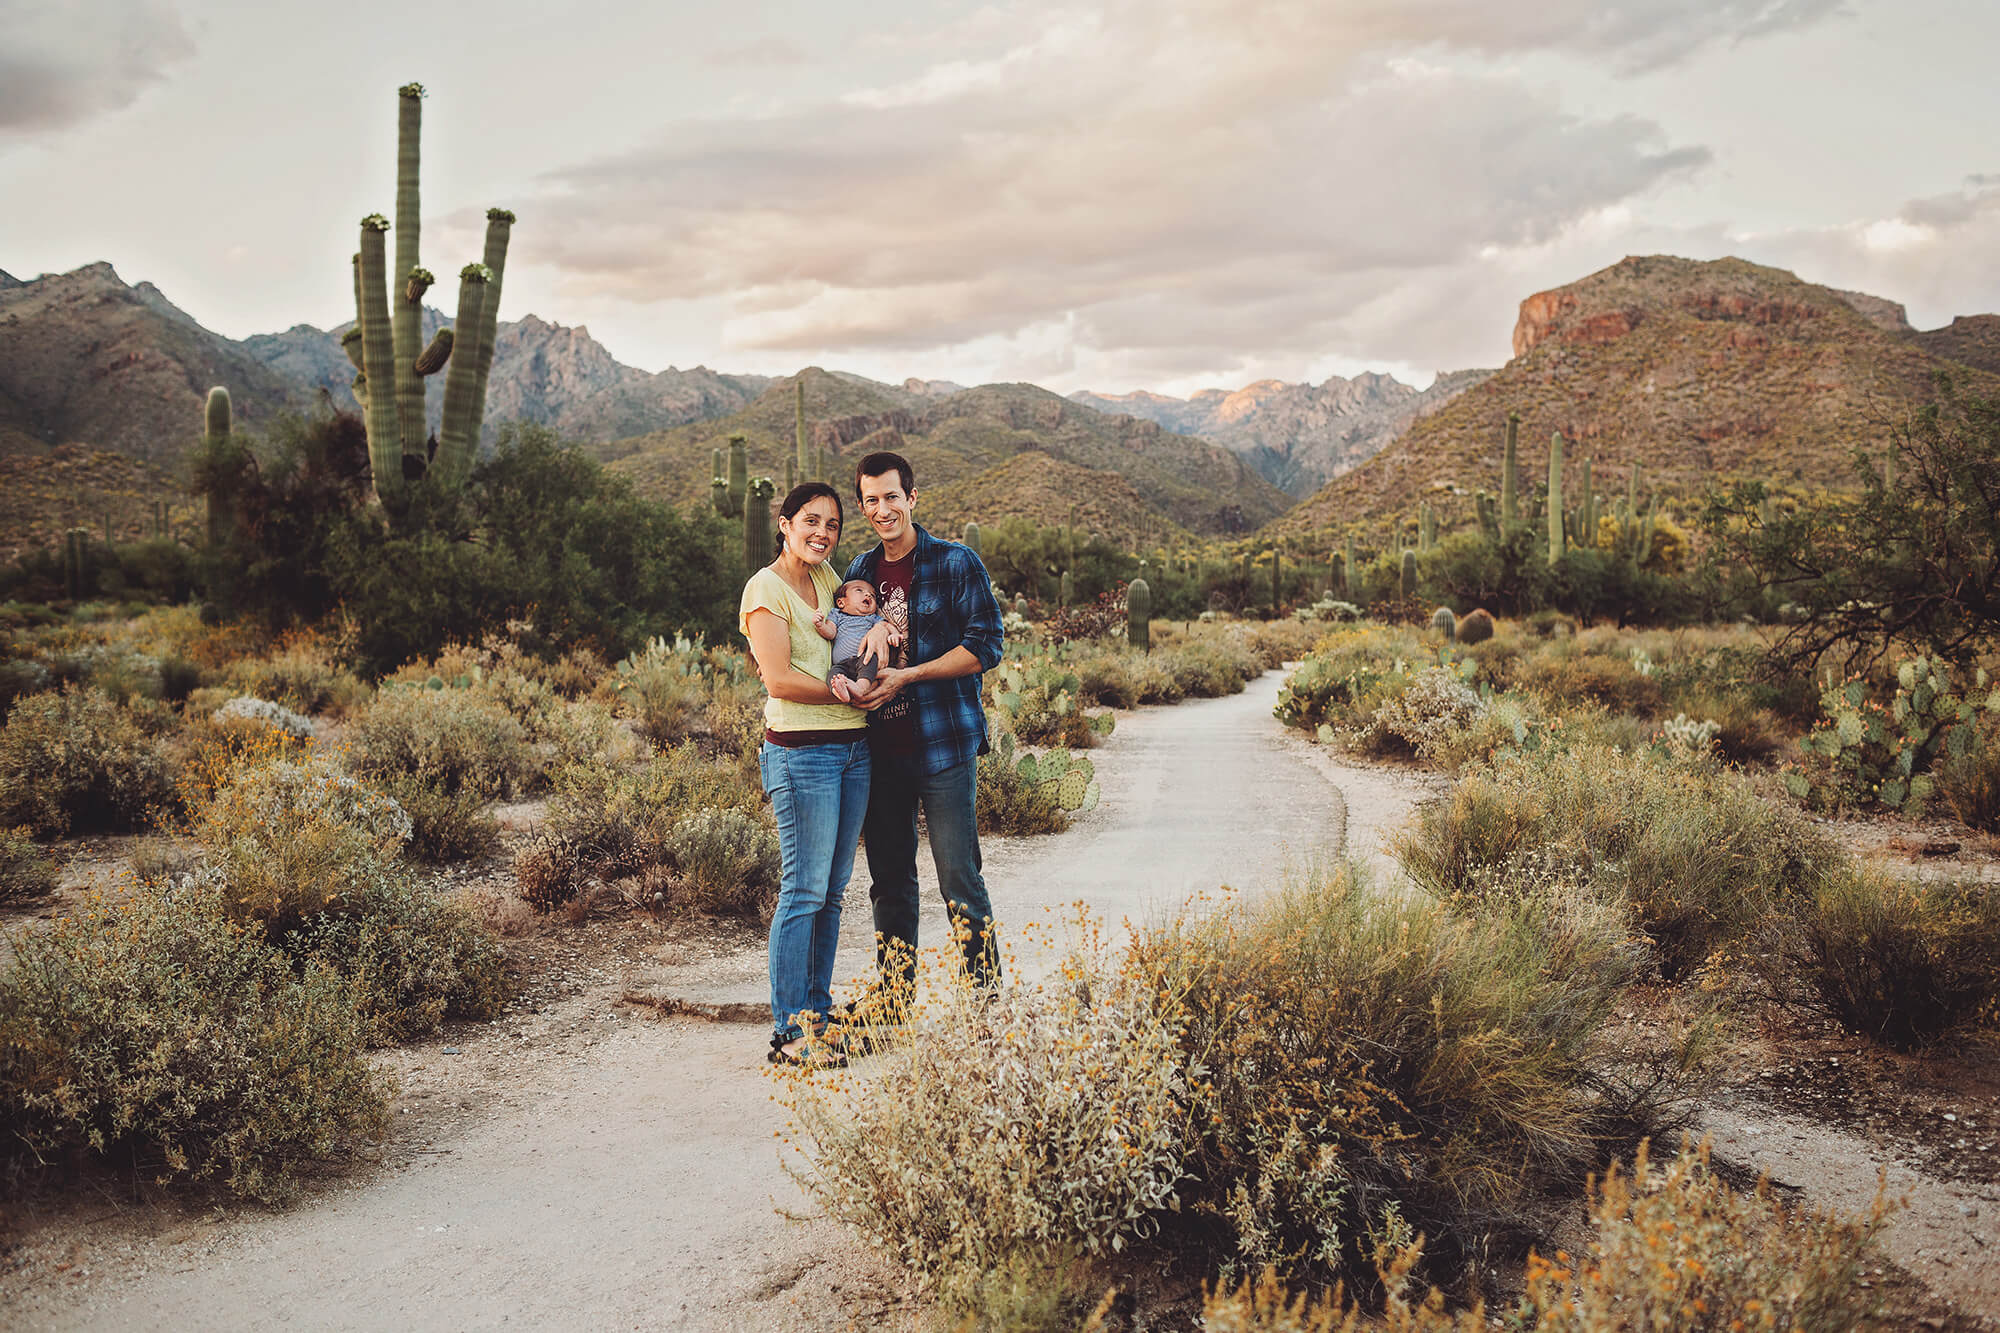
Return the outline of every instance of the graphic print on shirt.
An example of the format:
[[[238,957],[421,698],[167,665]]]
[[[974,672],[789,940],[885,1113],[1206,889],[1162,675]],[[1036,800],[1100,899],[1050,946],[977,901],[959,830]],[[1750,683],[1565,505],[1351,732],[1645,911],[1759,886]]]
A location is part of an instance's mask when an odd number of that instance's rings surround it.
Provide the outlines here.
[[[909,624],[908,588],[906,584],[884,581],[879,588],[878,603],[883,620],[901,635],[901,643],[890,649],[889,666],[900,668],[910,666],[912,642]],[[905,719],[910,714],[911,698],[904,693],[878,709],[878,723]]]

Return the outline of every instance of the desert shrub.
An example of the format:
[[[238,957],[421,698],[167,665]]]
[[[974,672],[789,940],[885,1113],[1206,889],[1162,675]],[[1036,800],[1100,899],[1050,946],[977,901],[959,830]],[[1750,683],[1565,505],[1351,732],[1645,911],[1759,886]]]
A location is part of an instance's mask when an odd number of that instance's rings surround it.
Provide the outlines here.
[[[403,809],[411,824],[411,835],[405,850],[425,863],[436,865],[476,858],[492,851],[499,839],[499,826],[484,795],[473,789],[448,790],[441,784],[420,777],[398,776],[379,780],[380,788]]]
[[[1115,708],[1131,708],[1139,702],[1139,692],[1125,654],[1114,649],[1082,655],[1074,664],[1082,695],[1092,703]]]
[[[571,841],[557,834],[543,832],[517,850],[512,867],[519,897],[538,911],[549,912],[575,899],[583,881],[589,874],[584,856]]]
[[[1989,717],[1977,730],[1962,754],[1947,754],[1939,766],[1936,777],[1937,791],[1957,818],[1971,828],[1987,832],[2000,832],[2000,719]]]
[[[1418,757],[1429,761],[1455,743],[1484,713],[1487,707],[1453,667],[1428,667],[1416,674],[1406,688],[1389,696],[1378,706],[1360,742],[1367,748],[1381,748],[1385,739],[1399,742]]]
[[[1040,783],[1030,783],[1019,773],[1011,746],[1004,755],[997,749],[979,757],[977,779],[977,819],[980,832],[1008,835],[1030,835],[1063,832],[1068,826],[1068,819],[1056,798]]]
[[[244,658],[230,664],[223,678],[242,693],[279,703],[305,714],[342,714],[365,703],[371,692],[355,675],[335,664],[332,646],[313,636],[294,633],[270,656]]]
[[[732,809],[700,809],[679,817],[668,830],[663,844],[668,859],[682,882],[673,899],[674,906],[691,906],[706,912],[768,917],[776,901],[781,867],[777,832],[751,815]]]
[[[1773,903],[1802,900],[1838,860],[1827,840],[1800,817],[1766,803],[1746,781],[1732,774],[1702,772],[1647,756],[1588,748],[1514,755],[1461,779],[1449,797],[1423,807],[1395,853],[1416,884],[1451,901],[1506,896],[1515,882],[1532,882],[1535,866],[1572,869],[1606,900],[1628,905],[1656,947],[1661,970],[1672,977],[1702,962],[1717,945],[1742,936],[1760,922]]]
[[[509,796],[535,783],[540,768],[521,724],[499,701],[472,689],[388,688],[350,720],[348,737],[353,747],[350,763],[363,777],[415,779],[442,794],[464,793],[487,801]]]
[[[19,698],[52,689],[58,684],[47,666],[35,660],[12,658],[0,661],[0,716]]]
[[[542,680],[564,699],[574,700],[585,696],[596,688],[610,669],[599,654],[588,645],[578,645],[551,662],[542,665],[539,673]]]
[[[395,801],[373,791],[322,758],[303,762],[244,763],[197,811],[192,828],[227,887],[225,910],[234,921],[257,924],[272,942],[282,941],[325,912],[358,911],[368,885],[385,874],[411,836],[411,822]]]
[[[1406,686],[1415,668],[1433,661],[1435,656],[1415,632],[1399,627],[1363,626],[1335,631],[1322,637],[1282,685],[1275,713],[1281,720],[1330,740],[1368,728],[1377,707]]]
[[[1685,709],[1688,716],[1714,723],[1716,729],[1713,740],[1716,751],[1726,761],[1741,765],[1768,763],[1779,751],[1787,740],[1785,730],[1777,717],[1741,693],[1723,688],[1693,691],[1686,700]]]
[[[1267,1267],[1254,1279],[1247,1276],[1236,1286],[1219,1285],[1205,1293],[1200,1326],[1204,1333],[1357,1333],[1361,1329],[1382,1333],[1481,1333],[1488,1328],[1481,1306],[1451,1314],[1445,1310],[1443,1296],[1433,1288],[1419,1299],[1412,1274],[1423,1256],[1420,1243],[1401,1247],[1385,1246],[1377,1260],[1377,1278],[1385,1299],[1378,1318],[1370,1318],[1359,1302],[1350,1300],[1341,1288],[1326,1296],[1289,1292],[1274,1269]]]
[[[1302,658],[1322,635],[1323,625],[1298,619],[1274,620],[1248,626],[1244,633],[1248,648],[1263,669],[1275,669],[1285,662]]]
[[[99,691],[71,687],[58,694],[39,694],[16,701],[0,731],[0,825],[25,825],[41,836],[88,830],[118,830],[145,826],[157,810],[170,808],[175,794],[158,744],[135,711],[123,708]]]
[[[1253,1269],[1274,1265],[1284,1277],[1319,1282],[1368,1274],[1374,1244],[1422,1232],[1448,1261],[1481,1254],[1494,1237],[1524,1226],[1537,1192],[1580,1175],[1614,1115],[1629,1113],[1593,1066],[1602,1023],[1644,962],[1615,911],[1576,893],[1547,892],[1481,915],[1461,914],[1420,897],[1371,893],[1358,870],[1348,866],[1256,904],[1177,922],[1141,938],[1135,952],[1152,985],[1186,1010],[1183,1062],[1200,1069],[1185,1192],[1213,1250]]]
[[[464,910],[406,872],[392,871],[369,880],[356,895],[351,910],[320,914],[284,944],[291,955],[330,967],[348,982],[352,1000],[364,1024],[364,1040],[371,1045],[386,1045],[436,1030],[443,1019],[484,1019],[499,1014],[508,993],[504,956],[496,940]]]
[[[6,1155],[17,1162],[50,1160],[79,1149],[116,1158],[164,1183],[218,1181],[235,1192],[261,1198],[281,1196],[296,1166],[331,1155],[344,1141],[381,1131],[388,1119],[383,1089],[361,1054],[362,1026],[344,982],[323,966],[296,970],[255,936],[237,931],[198,894],[144,892],[123,903],[105,903],[16,937],[16,956],[0,975],[0,1112]]]
[[[1176,1048],[1176,1025],[1145,989],[1074,962],[1040,986],[1006,988],[992,996],[958,985],[918,1010],[902,1057],[868,1080],[837,1089],[824,1080],[800,1081],[791,1093],[799,1144],[811,1163],[802,1180],[826,1210],[916,1272],[955,1316],[994,1313],[976,1308],[997,1295],[984,1275],[1025,1270],[1039,1274],[1044,1289],[1075,1257],[1108,1254],[1154,1232],[1181,1176],[1189,1090]]]
[[[1655,1167],[1643,1145],[1628,1174],[1615,1165],[1590,1192],[1590,1217],[1595,1233],[1587,1256],[1530,1257],[1526,1271],[1527,1287],[1512,1325],[1547,1333],[1601,1333],[1640,1328],[1758,1329],[1835,1333],[1878,1327],[1879,1295],[1859,1281],[1881,1259],[1876,1241],[1891,1211],[1880,1197],[1867,1213],[1853,1218],[1804,1214],[1777,1200],[1767,1179],[1748,1194],[1733,1190],[1711,1169],[1705,1144]]]
[[[441,1017],[483,1017],[497,1009],[501,960],[496,946],[466,915],[417,882],[397,856],[411,838],[412,822],[396,802],[364,786],[325,760],[267,763],[244,770],[200,811],[195,830],[208,852],[208,865],[187,888],[211,894],[221,915],[256,927],[266,940],[304,965],[326,964],[347,980],[370,1042],[389,1042],[435,1027]]]
[[[1980,883],[1920,882],[1851,866],[1827,877],[1798,921],[1797,972],[1844,1025],[1901,1049],[1923,1045],[1961,1027],[2000,1021],[2000,892]]]
[[[1165,659],[1176,686],[1184,697],[1204,698],[1221,697],[1241,692],[1248,681],[1262,674],[1264,667],[1260,659],[1236,635],[1196,634],[1167,649]]]
[[[224,726],[239,724],[273,728],[295,739],[309,739],[315,734],[311,720],[278,703],[248,696],[238,696],[230,699],[210,714],[211,721]]]
[[[55,864],[41,851],[26,829],[0,828],[0,904],[35,899],[53,891],[60,881]]]
[[[1651,718],[1658,712],[1664,697],[1660,683],[1652,677],[1650,663],[1624,654],[1583,651],[1571,640],[1522,660],[1515,673],[1514,687],[1537,693],[1557,706],[1567,706],[1578,701],[1596,703],[1612,711]]]

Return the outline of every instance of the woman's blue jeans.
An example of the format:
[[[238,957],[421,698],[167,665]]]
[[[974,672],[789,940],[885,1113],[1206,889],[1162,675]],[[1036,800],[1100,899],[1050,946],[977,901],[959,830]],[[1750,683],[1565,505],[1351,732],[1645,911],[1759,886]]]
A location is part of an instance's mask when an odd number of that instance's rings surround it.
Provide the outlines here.
[[[844,894],[870,796],[871,758],[864,731],[855,731],[855,741],[785,748],[766,741],[759,752],[760,775],[775,812],[782,857],[781,886],[769,934],[769,963],[774,1031],[785,1041],[803,1035],[797,1016],[804,1011],[823,1019],[831,1011],[831,983]]]

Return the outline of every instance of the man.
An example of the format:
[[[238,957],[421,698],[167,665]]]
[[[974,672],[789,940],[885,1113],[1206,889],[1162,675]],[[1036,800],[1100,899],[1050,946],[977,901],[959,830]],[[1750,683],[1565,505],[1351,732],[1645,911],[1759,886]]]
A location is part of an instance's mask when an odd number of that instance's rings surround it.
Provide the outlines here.
[[[992,909],[982,874],[975,810],[978,756],[988,750],[980,676],[1000,662],[1004,637],[987,570],[971,548],[934,537],[913,520],[916,498],[912,465],[896,452],[876,452],[859,460],[855,486],[863,516],[881,539],[881,545],[856,557],[845,574],[875,586],[880,615],[902,633],[902,643],[872,684],[840,685],[855,703],[872,710],[869,733],[873,772],[864,832],[885,1010],[877,1016],[894,1022],[913,989],[918,938],[917,817],[920,806],[925,816],[938,878],[969,977],[982,987],[997,984],[999,967]]]

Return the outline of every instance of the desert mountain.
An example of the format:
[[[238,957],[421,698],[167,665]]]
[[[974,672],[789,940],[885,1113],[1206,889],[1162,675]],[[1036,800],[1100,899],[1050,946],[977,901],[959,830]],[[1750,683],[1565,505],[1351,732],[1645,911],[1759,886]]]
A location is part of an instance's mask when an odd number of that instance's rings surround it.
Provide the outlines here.
[[[1440,373],[1429,388],[1419,391],[1387,375],[1370,372],[1349,379],[1334,375],[1319,386],[1265,379],[1234,391],[1204,390],[1185,400],[1142,391],[1114,396],[1081,391],[1070,395],[1071,400],[1107,413],[1120,413],[1154,421],[1176,433],[1197,436],[1240,453],[1261,475],[1292,495],[1303,496],[1372,456],[1422,414],[1433,411],[1493,372],[1471,370]]]
[[[2000,315],[1981,314],[1956,317],[1950,325],[1935,330],[1912,332],[1909,336],[1930,355],[1994,374],[2000,374]]]
[[[1137,522],[1165,521],[1201,535],[1249,531],[1283,511],[1292,501],[1227,449],[1165,431],[1156,422],[1104,414],[1027,384],[990,385],[934,396],[811,368],[801,372],[806,388],[806,413],[815,447],[827,450],[833,470],[877,447],[905,453],[917,469],[919,496],[974,477],[1024,454],[1038,454],[1097,473],[1115,473],[1154,514]],[[679,502],[708,495],[712,451],[737,432],[746,436],[752,473],[783,479],[785,460],[794,453],[794,377],[775,381],[762,397],[741,412],[603,446],[594,451],[635,480],[643,492]]]
[[[238,423],[255,429],[286,409],[306,407],[311,397],[305,386],[274,371],[232,341],[205,330],[149,284],[127,286],[107,262],[0,287],[0,451],[42,454],[61,444],[81,443],[177,471],[192,440],[200,434],[203,402],[211,385],[229,386]]]
[[[741,409],[769,383],[767,376],[719,374],[704,367],[683,371],[672,367],[655,374],[620,363],[582,327],[569,328],[529,314],[523,320],[498,324],[487,401],[485,437],[490,441],[501,423],[518,420],[547,424],[569,439],[599,443]],[[274,369],[327,390],[341,410],[357,410],[350,386],[355,372],[339,341],[352,322],[324,331],[300,324],[282,333],[252,336],[242,344]],[[453,321],[437,309],[425,307],[423,341]],[[440,427],[442,408],[441,388],[433,383],[427,396],[431,429]]]
[[[1006,517],[1023,517],[1048,528],[1074,523],[1081,536],[1095,536],[1129,551],[1183,547],[1193,540],[1187,529],[1162,516],[1123,476],[1066,462],[1039,452],[1023,452],[1000,464],[972,476],[921,491],[920,518],[928,527],[947,536],[958,537],[968,521],[978,522],[990,532]]]
[[[1852,475],[1852,450],[1877,445],[1899,417],[1930,397],[1947,330],[1916,334],[1894,303],[1804,282],[1788,272],[1732,258],[1705,262],[1658,256],[1629,258],[1569,285],[1530,296],[1521,303],[1509,364],[1411,427],[1368,462],[1336,479],[1274,525],[1274,532],[1295,535],[1326,533],[1354,521],[1410,514],[1427,499],[1451,520],[1468,523],[1473,492],[1498,490],[1505,418],[1520,413],[1520,460],[1527,483],[1544,479],[1550,433],[1560,431],[1566,442],[1567,483],[1574,487],[1582,459],[1593,458],[1599,492],[1621,492],[1629,466],[1638,463],[1646,489],[1693,497],[1720,479],[1752,476],[1803,489],[1844,484]],[[1960,359],[1990,355],[1992,329],[1979,323],[1960,335]],[[1978,369],[1963,372],[1977,392],[2000,395],[2000,378]]]

